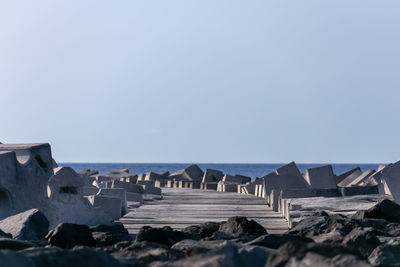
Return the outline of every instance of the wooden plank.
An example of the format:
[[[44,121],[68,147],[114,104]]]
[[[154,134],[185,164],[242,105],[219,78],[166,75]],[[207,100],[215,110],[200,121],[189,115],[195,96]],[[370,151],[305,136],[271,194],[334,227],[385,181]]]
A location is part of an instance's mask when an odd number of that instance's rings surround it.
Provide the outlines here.
[[[158,227],[169,226],[175,229],[182,229],[189,226],[212,221],[226,221],[229,217],[238,216],[245,216],[250,219],[253,219],[262,225],[271,233],[281,233],[287,231],[287,222],[280,214],[271,210],[266,204],[265,200],[251,195],[243,195],[235,193],[221,193],[211,190],[188,189],[172,188],[163,188],[163,200],[146,201],[143,206],[129,208],[129,212],[123,217],[120,220],[131,234],[135,234],[144,226]]]

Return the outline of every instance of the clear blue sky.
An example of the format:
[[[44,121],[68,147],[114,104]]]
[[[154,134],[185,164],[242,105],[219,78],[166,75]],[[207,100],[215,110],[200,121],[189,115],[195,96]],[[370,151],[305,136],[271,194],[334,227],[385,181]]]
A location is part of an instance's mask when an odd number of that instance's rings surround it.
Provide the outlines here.
[[[253,162],[261,163],[297,161],[302,162],[394,162],[400,158],[400,1],[337,0],[325,1],[259,1],[209,0],[111,1],[90,0],[46,1],[15,1],[0,2],[0,141],[9,143],[20,142],[50,142],[55,160],[74,162]]]

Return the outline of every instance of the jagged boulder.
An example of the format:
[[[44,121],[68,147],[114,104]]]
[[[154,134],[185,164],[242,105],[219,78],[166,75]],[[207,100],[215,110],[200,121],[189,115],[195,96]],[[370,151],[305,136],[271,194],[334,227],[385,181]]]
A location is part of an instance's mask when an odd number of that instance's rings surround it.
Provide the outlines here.
[[[255,221],[253,220],[249,220],[245,217],[241,217],[238,216],[229,218],[227,222],[223,224],[219,227],[219,231],[227,234],[238,235],[250,235],[259,236],[267,234],[267,232],[264,227],[259,224]]]
[[[49,227],[49,221],[43,213],[37,209],[31,209],[26,211],[9,217],[0,221],[0,229],[5,232],[11,234],[13,238],[20,240],[38,240],[42,238],[47,234]]]
[[[110,246],[123,241],[131,241],[132,239],[128,232],[121,223],[117,222],[106,225],[100,225],[93,227],[90,228],[92,235],[98,246]]]
[[[146,227],[142,227],[136,237],[136,241],[139,242],[145,241],[149,242],[153,242],[168,245],[166,246],[171,246],[176,243],[182,240],[187,239],[192,237],[190,234],[179,231],[174,230],[170,227],[157,228],[153,228],[148,226],[144,226]]]
[[[359,211],[354,214],[353,218],[358,219],[372,218],[375,219],[384,219],[390,222],[393,222],[400,223],[400,205],[390,200],[386,199],[384,199],[377,204],[371,208],[365,211]]]
[[[46,238],[49,244],[60,247],[65,249],[69,249],[74,247],[78,245],[89,246],[94,246],[96,243],[93,237],[90,229],[87,225],[83,225],[67,223],[64,223],[59,225],[54,229],[47,234]]]

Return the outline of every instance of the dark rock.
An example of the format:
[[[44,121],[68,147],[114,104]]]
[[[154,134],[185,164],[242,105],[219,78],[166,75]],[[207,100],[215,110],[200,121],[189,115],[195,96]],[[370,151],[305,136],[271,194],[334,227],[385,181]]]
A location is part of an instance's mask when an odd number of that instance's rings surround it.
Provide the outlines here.
[[[176,250],[172,249],[165,245],[157,243],[148,242],[122,242],[118,243],[113,246],[114,250],[111,255],[121,261],[129,265],[137,264],[139,266],[143,266],[155,261],[161,262],[166,261],[171,261],[180,259],[184,257],[183,252]]]
[[[174,244],[171,248],[174,249],[181,251],[187,255],[187,256],[191,256],[201,254],[203,254],[210,251],[215,251],[220,250],[226,247],[227,246],[236,246],[234,243],[228,240],[199,240],[201,241],[187,239],[181,241]]]
[[[71,250],[62,250],[58,248],[53,247],[51,248],[36,248],[24,250],[19,253],[29,257],[37,266],[44,267],[51,267],[55,266],[60,267],[87,267],[91,266],[102,267],[114,266],[117,267],[124,266],[117,260],[103,251],[86,248],[79,248]]]
[[[68,249],[78,245],[89,246],[95,246],[96,244],[95,240],[94,240],[90,229],[88,226],[69,223],[64,223],[59,225],[53,230],[49,232],[46,238],[49,244],[57,246],[63,248]]]
[[[386,199],[385,199],[380,202],[371,208],[365,211],[358,211],[355,215],[354,213],[353,218],[358,219],[370,218],[379,219],[384,219],[390,222],[400,223],[400,205],[390,200]]]
[[[394,245],[384,244],[379,246],[372,252],[368,258],[369,262],[374,265],[381,266],[400,266],[400,246],[398,245]]]
[[[264,235],[257,238],[245,244],[248,245],[253,245],[266,247],[270,248],[275,249],[279,248],[282,245],[287,242],[291,242],[293,241],[306,244],[306,243],[310,243],[314,242],[312,239],[300,236],[285,234],[267,234],[269,235]]]
[[[351,250],[358,251],[362,256],[367,257],[368,257],[375,248],[381,244],[381,243],[375,234],[373,228],[355,228],[346,236],[342,243],[346,248]]]
[[[307,253],[311,253],[318,254],[324,257],[332,258],[338,255],[345,257],[347,255],[352,255],[359,259],[358,255],[353,254],[354,252],[336,244],[322,243],[312,243],[304,244],[303,242],[291,241],[284,244],[274,253],[270,256],[267,262],[266,266],[284,266],[290,261],[292,257],[299,259],[301,259],[306,256]],[[295,265],[288,265],[291,266],[297,266]],[[311,264],[310,266],[315,266]]]
[[[43,238],[47,234],[49,226],[49,221],[43,213],[37,209],[31,209],[26,211],[9,217],[0,221],[0,229],[7,233],[10,233],[14,239],[23,240],[39,240]]]
[[[233,217],[229,218],[227,222],[223,224],[219,227],[219,231],[228,234],[238,235],[245,234],[257,236],[259,236],[267,234],[267,232],[264,227],[257,223],[256,221],[252,220],[248,221],[246,217],[241,217],[235,216],[237,217]]]
[[[303,257],[291,257],[287,265],[290,266],[322,266],[345,267],[349,266],[354,267],[367,267],[372,266],[365,261],[354,255],[338,255],[332,258],[327,257],[316,253],[309,252]]]
[[[220,223],[214,222],[207,222],[199,225],[195,225],[187,227],[182,230],[183,232],[188,233],[192,235],[198,236],[200,238],[204,238],[209,237],[214,233],[218,231],[220,226],[222,223],[221,221]]]
[[[36,247],[37,245],[32,242],[20,240],[18,240],[7,238],[0,238],[0,250],[14,250],[16,251],[21,250],[32,247]]]
[[[246,266],[239,256],[238,253],[237,245],[232,242],[226,241],[226,245],[219,249],[185,258],[180,260],[174,261],[163,262],[152,266],[165,267],[182,267],[193,266],[222,267],[233,267]]]
[[[180,231],[176,231],[171,228],[172,227],[154,228],[146,226],[142,227],[138,234],[137,233],[136,240],[138,242],[145,241],[158,243],[168,245],[166,246],[171,246],[176,243],[182,240],[196,238],[189,234]]]
[[[1,266],[20,267],[35,267],[35,265],[33,261],[29,258],[25,256],[10,250],[0,250],[0,264]]]
[[[92,235],[97,244],[97,246],[110,246],[122,241],[131,241],[132,239],[128,232],[124,227],[122,223],[116,222],[111,224],[105,225],[99,225],[90,229],[92,233]]]
[[[216,231],[218,232],[214,232],[210,237],[203,238],[206,240],[230,240],[238,238],[240,236],[236,235],[228,234],[224,232]]]
[[[263,247],[257,246],[244,246],[238,250],[238,254],[239,258],[242,263],[242,266],[253,267],[264,267],[270,255],[270,254],[274,253],[274,250]]]
[[[292,234],[304,236],[311,236],[315,235],[319,233],[319,229],[321,225],[325,224],[329,217],[327,216],[322,216],[314,215],[316,216],[311,216],[306,218],[302,220],[287,232],[288,234]]]

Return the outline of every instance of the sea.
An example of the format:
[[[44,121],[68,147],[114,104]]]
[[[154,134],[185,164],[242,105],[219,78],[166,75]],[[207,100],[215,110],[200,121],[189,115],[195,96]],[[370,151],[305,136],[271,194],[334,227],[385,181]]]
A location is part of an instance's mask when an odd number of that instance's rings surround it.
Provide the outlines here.
[[[100,173],[108,173],[115,169],[128,168],[130,173],[140,174],[150,172],[161,172],[168,171],[172,173],[178,170],[183,169],[193,164],[197,164],[203,171],[208,168],[219,170],[226,174],[236,175],[237,174],[248,176],[252,178],[261,177],[286,164],[282,163],[251,164],[233,163],[57,163],[61,166],[68,166],[77,171],[84,169],[96,170]],[[342,164],[338,163],[336,164],[331,164],[336,175],[339,175],[356,167],[360,167],[362,171],[373,169],[377,170],[379,164],[371,163],[373,164]],[[307,169],[327,165],[322,163],[301,163],[297,165],[301,172],[303,172]]]

